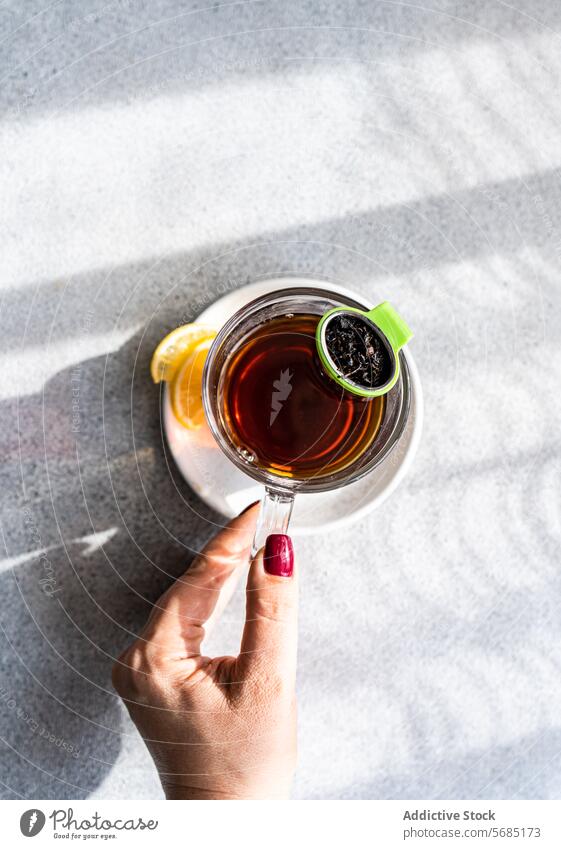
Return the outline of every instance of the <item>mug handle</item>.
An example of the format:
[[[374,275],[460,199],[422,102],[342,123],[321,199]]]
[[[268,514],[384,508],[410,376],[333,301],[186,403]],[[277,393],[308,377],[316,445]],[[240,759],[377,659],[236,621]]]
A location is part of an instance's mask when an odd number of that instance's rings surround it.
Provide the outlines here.
[[[268,536],[275,533],[285,534],[288,528],[294,503],[294,493],[288,490],[278,489],[271,487],[266,487],[264,496],[262,500],[252,548],[252,558],[263,547]]]

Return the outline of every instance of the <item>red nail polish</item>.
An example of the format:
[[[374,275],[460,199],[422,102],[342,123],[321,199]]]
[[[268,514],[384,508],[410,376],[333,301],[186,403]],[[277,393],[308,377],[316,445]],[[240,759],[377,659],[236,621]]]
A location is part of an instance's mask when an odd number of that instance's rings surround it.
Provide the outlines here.
[[[264,565],[265,571],[272,575],[284,577],[291,577],[293,572],[294,558],[292,542],[291,538],[287,535],[283,534],[272,534],[267,537],[264,554]]]

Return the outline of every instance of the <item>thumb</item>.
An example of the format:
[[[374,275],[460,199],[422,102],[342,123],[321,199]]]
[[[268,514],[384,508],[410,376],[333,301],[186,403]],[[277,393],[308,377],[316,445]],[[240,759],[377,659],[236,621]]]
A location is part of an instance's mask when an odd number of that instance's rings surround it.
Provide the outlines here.
[[[297,630],[297,612],[298,590],[294,567],[294,556],[291,538],[283,534],[273,534],[268,537],[265,546],[252,561],[247,584],[246,620],[238,663],[242,666],[244,678],[250,676],[272,675],[292,687],[296,674]]]

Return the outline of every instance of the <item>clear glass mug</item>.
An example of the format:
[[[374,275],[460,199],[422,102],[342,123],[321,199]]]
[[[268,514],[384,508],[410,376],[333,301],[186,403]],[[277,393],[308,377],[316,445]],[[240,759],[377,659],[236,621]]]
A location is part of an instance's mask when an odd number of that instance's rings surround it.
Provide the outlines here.
[[[206,418],[217,444],[231,461],[246,474],[264,485],[265,491],[255,535],[254,552],[260,548],[270,533],[287,533],[296,494],[328,491],[347,485],[369,473],[383,461],[396,445],[406,425],[410,407],[411,381],[406,359],[400,351],[400,375],[396,384],[387,395],[383,417],[377,434],[366,450],[350,465],[336,471],[303,479],[281,477],[248,461],[231,438],[223,416],[223,378],[226,365],[257,327],[271,319],[290,314],[310,314],[320,316],[334,307],[349,306],[364,310],[364,304],[331,291],[327,288],[295,287],[271,292],[256,299],[239,310],[226,322],[217,335],[209,351],[203,372],[202,395]]]

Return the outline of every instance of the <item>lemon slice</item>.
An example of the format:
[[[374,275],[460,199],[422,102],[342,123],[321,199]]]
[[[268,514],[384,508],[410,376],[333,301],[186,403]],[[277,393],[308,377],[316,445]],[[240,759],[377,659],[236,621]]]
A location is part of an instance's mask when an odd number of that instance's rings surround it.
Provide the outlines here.
[[[171,401],[173,411],[176,417],[184,427],[193,430],[200,428],[203,424],[205,419],[202,398],[202,377],[204,366],[209,349],[212,343],[212,338],[202,341],[188,354],[176,375],[171,387]]]
[[[172,381],[186,357],[202,342],[211,341],[216,335],[216,331],[202,325],[192,323],[178,327],[166,336],[159,344],[153,354],[150,366],[151,377],[156,384],[162,381]]]

